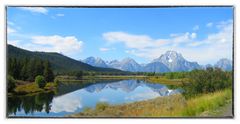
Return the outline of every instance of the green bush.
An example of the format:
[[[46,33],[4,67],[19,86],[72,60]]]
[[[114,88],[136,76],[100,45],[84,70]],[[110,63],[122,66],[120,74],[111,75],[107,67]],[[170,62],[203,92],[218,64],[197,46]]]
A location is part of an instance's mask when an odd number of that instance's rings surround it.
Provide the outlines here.
[[[43,76],[39,75],[35,77],[35,82],[38,86],[40,88],[44,88],[46,84],[45,78]]]
[[[55,77],[54,82],[55,84],[59,84],[61,82],[56,78]]]
[[[16,86],[16,82],[14,78],[12,76],[8,75],[7,78],[8,84],[7,85],[8,91],[13,91]]]
[[[205,70],[192,70],[188,76],[188,82],[185,82],[183,87],[184,87],[185,92],[183,93],[188,96],[190,95],[194,96],[203,93],[210,93],[227,88],[232,86],[232,77],[231,72],[226,72],[218,68],[208,68]]]

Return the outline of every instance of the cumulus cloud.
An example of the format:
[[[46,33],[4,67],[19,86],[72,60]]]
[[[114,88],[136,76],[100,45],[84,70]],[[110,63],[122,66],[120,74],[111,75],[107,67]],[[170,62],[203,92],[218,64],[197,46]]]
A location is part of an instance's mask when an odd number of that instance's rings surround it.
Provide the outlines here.
[[[146,35],[138,35],[130,34],[123,32],[108,32],[103,34],[103,37],[107,42],[112,43],[124,43],[127,47],[131,48],[135,48],[140,49],[147,47],[153,47],[155,45],[160,46],[164,44],[165,42],[164,40],[160,39],[156,39],[156,40]]]
[[[22,39],[23,38],[24,38],[24,42],[19,40],[8,40],[8,44],[11,44],[18,47],[32,51],[38,51],[51,52],[55,52],[62,53],[66,55],[72,55],[78,53],[82,51],[83,43],[83,42],[79,40],[74,36],[62,36],[58,35],[44,36],[33,36],[27,37],[24,35],[20,35]],[[27,41],[29,42],[26,42]]]
[[[124,52],[131,54],[141,57],[149,59],[153,59],[157,57],[159,57],[160,54],[158,53],[162,53],[167,50],[172,49],[172,47],[176,47],[183,43],[185,44],[191,41],[195,38],[197,34],[188,32],[175,34],[170,34],[170,38],[168,39],[164,39],[158,38],[160,39],[154,39],[147,35],[142,35],[130,34],[123,32],[108,32],[103,34],[103,37],[108,43],[113,44],[118,43],[122,43],[129,49]],[[154,53],[151,52],[154,51]]]
[[[33,36],[32,39],[32,45],[38,46],[34,48],[38,51],[44,50],[42,51],[55,52],[67,53],[77,52],[75,51],[80,51],[82,47],[83,43],[83,42],[78,40],[75,36],[65,36],[67,37],[56,35],[52,35],[54,36]],[[34,49],[33,47],[32,49]]]
[[[197,39],[197,33],[193,32],[178,33],[169,35],[169,38],[163,39],[162,38],[154,39],[147,35],[141,35],[131,34],[124,32],[108,32],[103,34],[103,38],[105,39],[107,43],[113,44],[120,43],[124,44],[126,48],[125,52],[136,56],[145,58],[149,60],[155,59],[168,50],[174,50],[180,52],[187,59],[191,61],[196,61],[202,64],[206,64],[210,62],[210,61],[214,62],[219,59],[224,57],[225,58],[231,58],[232,54],[233,30],[233,24],[232,20],[226,20],[228,21],[223,21],[215,24],[218,30],[216,33],[208,34],[206,38],[201,40]]]
[[[19,7],[20,9],[32,12],[32,13],[36,13],[47,14],[48,12],[48,10],[46,8],[42,7]]]

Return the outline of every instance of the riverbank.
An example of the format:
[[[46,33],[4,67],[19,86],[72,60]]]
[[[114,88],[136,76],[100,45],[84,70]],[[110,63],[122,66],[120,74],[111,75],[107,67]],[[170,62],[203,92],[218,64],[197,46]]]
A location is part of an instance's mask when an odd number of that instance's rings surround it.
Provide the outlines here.
[[[62,83],[72,83],[91,84],[98,83],[104,81],[108,82],[126,80],[133,80],[131,79],[138,80],[144,80],[148,82],[155,83],[163,84],[167,85],[178,86],[182,85],[182,80],[184,79],[168,79],[162,76],[153,76],[135,75],[127,75],[123,76],[113,75],[98,75],[94,76],[84,76],[80,79],[75,78],[77,77],[71,76],[58,76],[57,79]],[[28,82],[19,80],[17,80],[17,85],[13,92],[12,93],[8,93],[9,95],[14,94],[21,95],[35,93],[39,92],[43,92],[51,90],[52,91],[56,89],[58,84],[49,82],[44,88],[39,88],[36,83],[32,82]]]
[[[120,79],[118,80],[122,79],[120,80],[133,79],[144,79],[148,76],[140,75],[126,75],[122,76],[116,75],[97,75],[95,76],[82,76],[81,78],[77,78],[74,76],[58,76],[57,79],[64,82],[65,81],[74,81],[72,82],[76,81],[74,82],[81,81],[86,81],[84,82],[91,80],[91,81],[94,80],[109,80]]]
[[[183,96],[179,94],[171,96],[163,97],[159,97],[154,99],[143,101],[131,103],[120,105],[109,105],[106,103],[101,103],[97,104],[95,109],[87,108],[82,112],[80,113],[70,115],[67,117],[201,117],[207,113],[212,113],[216,111],[229,104],[229,101],[232,101],[232,93],[231,89],[226,89],[224,90],[218,91],[213,93],[205,94],[200,95],[196,97],[188,99],[185,99],[184,96]],[[207,114],[207,117],[222,117],[222,115],[215,115]]]
[[[174,85],[178,86],[182,85],[182,82],[187,80],[187,78],[179,79],[169,79],[163,76],[153,76],[135,75],[128,75],[124,76],[112,75],[98,75],[96,76],[84,76],[80,79],[77,79],[73,76],[62,76],[56,77],[62,82],[68,82],[85,83],[95,81],[99,81],[116,80],[128,80],[132,79],[143,80],[153,83],[156,83],[170,85]]]

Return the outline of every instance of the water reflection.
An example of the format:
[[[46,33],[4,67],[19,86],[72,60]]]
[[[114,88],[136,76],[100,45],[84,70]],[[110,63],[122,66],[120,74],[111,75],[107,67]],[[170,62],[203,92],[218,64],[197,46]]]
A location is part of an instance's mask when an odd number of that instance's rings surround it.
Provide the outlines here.
[[[160,96],[167,96],[178,93],[181,91],[178,89],[174,90],[170,90],[167,86],[161,84],[147,83],[145,81],[135,80],[122,80],[124,81],[120,81],[111,83],[100,83],[92,85],[86,87],[85,90],[91,93],[97,92],[101,92],[102,90],[110,88],[111,89],[116,90],[120,90],[124,91],[128,93],[134,91],[137,87],[142,86],[142,87],[146,86],[150,88],[155,92],[159,93]]]
[[[15,116],[17,112],[23,110],[24,114],[33,114],[35,112],[42,112],[49,113],[51,108],[51,104],[54,94],[54,92],[50,92],[46,93],[39,93],[34,95],[18,96],[14,96],[8,97],[8,115],[15,114]]]
[[[115,81],[109,82],[102,81],[101,83],[91,84],[81,84],[75,83],[61,84],[58,89],[58,93],[54,94],[53,92],[49,93],[40,93],[35,95],[25,96],[14,96],[8,98],[8,115],[13,116],[45,116],[49,117],[58,116],[63,116],[69,114],[76,113],[82,111],[84,107],[94,107],[99,102],[107,102],[111,104],[119,104],[150,99],[155,98],[161,96],[168,96],[174,94],[180,93],[181,91],[177,89],[169,89],[167,86],[159,84],[148,83],[144,81],[138,80],[124,80],[120,81]]]
[[[76,99],[70,95],[67,94],[65,97],[58,97],[54,99],[53,99],[51,112],[57,113],[65,111],[66,112],[73,112],[82,107],[81,102],[81,100],[80,99]]]

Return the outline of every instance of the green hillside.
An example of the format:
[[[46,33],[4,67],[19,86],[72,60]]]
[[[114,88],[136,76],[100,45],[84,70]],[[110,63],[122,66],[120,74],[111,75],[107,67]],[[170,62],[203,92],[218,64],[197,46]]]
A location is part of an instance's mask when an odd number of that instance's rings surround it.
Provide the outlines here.
[[[71,58],[58,53],[52,52],[34,52],[22,49],[11,45],[7,45],[7,57],[20,59],[27,58],[35,58],[43,60],[48,60],[51,64],[54,71],[55,72],[65,72],[80,71],[87,71],[106,72],[123,72],[123,71],[115,69],[108,68],[104,68],[94,67],[90,65],[84,63],[73,59]]]

